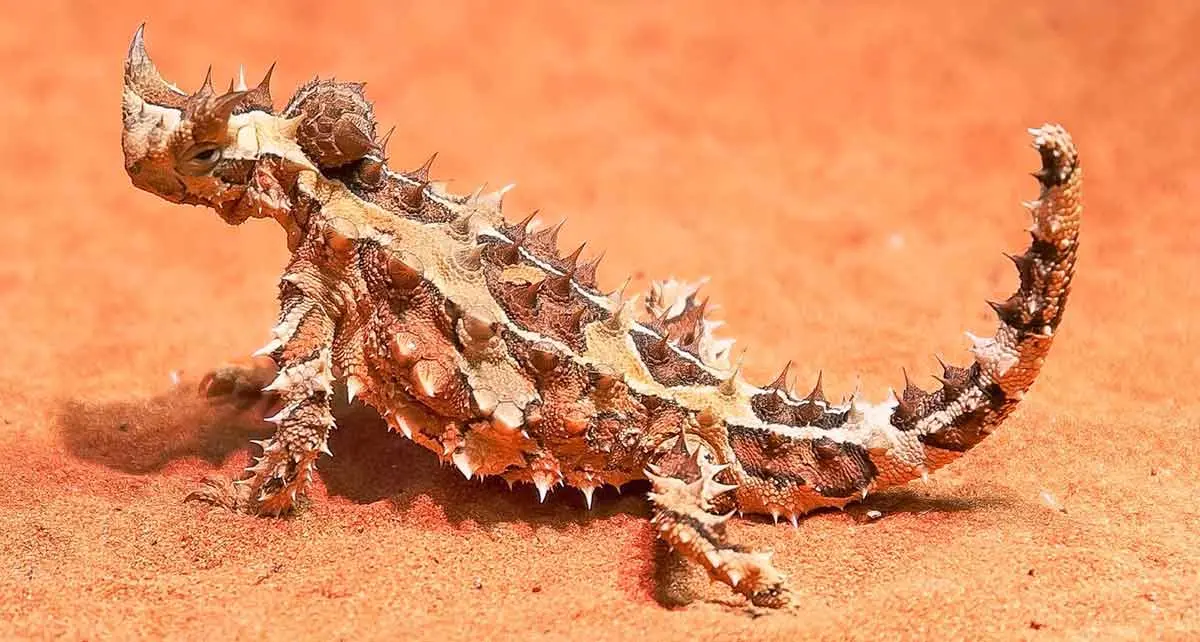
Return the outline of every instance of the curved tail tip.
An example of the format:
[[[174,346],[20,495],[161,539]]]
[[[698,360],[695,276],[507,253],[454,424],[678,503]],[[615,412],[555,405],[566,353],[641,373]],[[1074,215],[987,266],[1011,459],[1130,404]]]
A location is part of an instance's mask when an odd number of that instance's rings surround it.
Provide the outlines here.
[[[1045,187],[1049,188],[1066,183],[1078,166],[1078,154],[1072,138],[1065,128],[1058,124],[1047,123],[1037,128],[1031,128],[1027,131],[1033,138],[1032,145],[1041,154],[1042,169],[1034,175]]]

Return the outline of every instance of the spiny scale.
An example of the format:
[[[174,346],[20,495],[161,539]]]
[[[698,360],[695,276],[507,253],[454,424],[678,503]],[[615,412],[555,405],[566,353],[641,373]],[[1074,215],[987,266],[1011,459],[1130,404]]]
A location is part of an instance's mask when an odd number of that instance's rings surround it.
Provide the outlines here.
[[[870,406],[853,397],[836,406],[826,401],[820,371],[810,393],[797,399],[790,383],[791,361],[766,388],[747,384],[739,374],[742,359],[730,363],[731,341],[714,336],[713,305],[697,296],[698,285],[671,280],[655,282],[639,309],[621,287],[605,295],[595,282],[599,258],[582,260],[583,246],[563,255],[556,244],[562,224],[539,226],[534,215],[512,223],[501,213],[508,188],[453,195],[429,176],[434,157],[407,173],[391,170],[386,150],[392,130],[382,136],[362,84],[316,79],[302,86],[277,114],[266,84],[248,90],[242,72],[227,92],[216,96],[209,75],[195,94],[185,94],[163,79],[148,57],[139,28],[126,60],[122,144],[134,186],[176,202],[211,206],[228,223],[270,217],[283,227],[292,257],[280,282],[278,322],[259,354],[272,357],[279,369],[258,385],[279,400],[275,432],[243,479],[227,489],[211,483],[190,496],[251,513],[280,514],[305,492],[334,424],[330,406],[333,379],[345,382],[348,397],[376,408],[392,429],[430,450],[469,479],[494,476],[531,485],[541,501],[560,484],[580,488],[582,503],[590,508],[597,487],[648,478],[656,532],[678,552],[757,605],[781,606],[789,602],[786,580],[767,556],[731,543],[723,525],[734,512],[767,515],[793,523],[812,509],[843,506],[876,490],[924,476],[957,458],[995,430],[1031,386],[1060,324],[1076,261],[1083,175],[1071,137],[1055,124],[1032,130],[1041,163],[1038,198],[1030,203],[1032,243],[1023,255],[1010,257],[1020,273],[1017,292],[993,305],[999,323],[993,337],[972,337],[973,362],[966,366],[942,365],[941,388],[926,393],[904,373],[905,386],[893,400]]]

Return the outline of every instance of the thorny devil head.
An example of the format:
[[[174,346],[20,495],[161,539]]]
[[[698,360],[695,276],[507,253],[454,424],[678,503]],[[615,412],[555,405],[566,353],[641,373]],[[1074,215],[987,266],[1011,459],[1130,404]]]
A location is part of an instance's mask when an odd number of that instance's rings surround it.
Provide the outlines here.
[[[1038,374],[1062,317],[1075,263],[1080,216],[1082,174],[1071,137],[1057,124],[1030,130],[1041,160],[1029,249],[1013,258],[1020,286],[1005,302],[991,304],[1000,321],[992,338],[972,337],[972,361],[964,366],[943,365],[940,387],[929,393],[906,379],[902,392],[879,404],[826,401],[820,381],[807,396],[794,395],[786,369],[775,382],[759,387],[745,382],[727,360],[729,341],[719,339],[694,286],[656,282],[639,310],[619,291],[605,295],[596,287],[596,261],[580,261],[580,250],[559,256],[555,228],[508,222],[501,213],[502,192],[456,196],[428,179],[428,165],[406,173],[390,171],[362,84],[315,80],[301,87],[280,114],[274,112],[266,80],[251,90],[242,79],[218,95],[209,78],[190,96],[164,81],[148,57],[139,28],[125,62],[123,149],[134,185],[173,202],[211,206],[229,223],[271,216],[286,230],[292,256],[280,284],[281,314],[268,343],[260,352],[275,363],[271,369],[222,369],[206,379],[206,392],[215,399],[235,389],[274,405],[277,430],[245,477],[231,484],[213,480],[191,497],[260,515],[288,512],[308,485],[335,421],[329,409],[334,381],[382,414],[390,428],[425,446],[469,477],[494,475],[535,486],[541,497],[561,485],[579,489],[590,506],[595,488],[646,478],[656,531],[673,549],[760,606],[788,603],[787,585],[766,554],[746,550],[727,540],[724,523],[734,511],[790,520],[819,507],[842,507],[874,491],[924,476],[981,442],[1010,414]]]

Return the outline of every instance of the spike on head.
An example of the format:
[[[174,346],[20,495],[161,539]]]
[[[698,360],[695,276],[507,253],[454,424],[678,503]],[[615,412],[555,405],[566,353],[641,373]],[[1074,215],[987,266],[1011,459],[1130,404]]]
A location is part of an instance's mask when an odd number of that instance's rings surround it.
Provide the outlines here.
[[[274,113],[273,100],[270,93],[270,82],[276,64],[272,63],[259,83],[253,88],[247,90],[243,72],[239,68],[239,84],[235,89],[244,91],[246,95],[234,111],[234,115],[251,111],[262,111],[270,114]]]
[[[144,23],[137,29],[128,50],[124,68],[124,80],[126,92],[131,92],[145,102],[170,108],[179,109],[183,107],[187,95],[162,77],[146,51],[144,39]]]
[[[214,90],[212,82],[212,67],[210,64],[206,71],[206,74],[200,89],[193,95],[193,98],[200,97],[209,97],[214,94]]]
[[[126,170],[135,186],[172,202],[208,206],[218,211],[227,222],[238,223],[250,216],[267,216],[260,208],[237,208],[248,188],[254,173],[246,171],[247,164],[259,160],[258,124],[249,116],[237,116],[251,107],[251,92],[235,90],[218,95],[213,89],[210,69],[199,89],[191,96],[164,80],[146,51],[143,25],[135,33],[125,60],[122,100],[122,144]],[[241,136],[244,128],[249,128],[253,136]]]
[[[244,65],[239,65],[237,80],[231,79],[228,92],[239,91],[248,91],[248,86],[246,85]]]

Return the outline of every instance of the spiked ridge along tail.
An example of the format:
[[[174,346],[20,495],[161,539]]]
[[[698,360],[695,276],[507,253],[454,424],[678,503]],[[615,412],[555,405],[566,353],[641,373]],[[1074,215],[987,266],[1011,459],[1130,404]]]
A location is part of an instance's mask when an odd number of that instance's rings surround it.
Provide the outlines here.
[[[750,397],[759,422],[729,422],[729,444],[736,460],[736,502],[738,510],[795,519],[801,514],[825,506],[839,507],[879,489],[908,482],[946,464],[982,441],[1012,412],[1039,373],[1061,320],[1074,271],[1082,203],[1082,173],[1071,137],[1061,126],[1048,124],[1030,131],[1043,166],[1034,175],[1042,187],[1038,199],[1025,204],[1033,218],[1030,247],[1020,256],[1009,256],[1019,271],[1020,286],[1004,303],[990,303],[1000,320],[992,338],[971,337],[974,360],[968,367],[943,364],[942,387],[930,393],[920,389],[905,377],[905,388],[894,399],[876,406],[854,401],[838,405],[826,403],[818,385],[806,399],[795,399],[779,381]]]
[[[949,453],[962,453],[979,443],[1011,412],[1038,375],[1060,323],[1074,273],[1082,204],[1082,175],[1075,147],[1068,133],[1058,124],[1029,130],[1042,160],[1042,169],[1034,174],[1042,188],[1038,199],[1025,204],[1032,215],[1031,244],[1022,255],[1010,256],[1020,275],[1020,287],[1004,302],[988,302],[1000,318],[998,328],[992,338],[980,338],[969,333],[974,361],[967,369],[943,365],[942,388],[932,393],[923,392],[908,382],[891,417],[891,424],[904,431],[915,432],[924,446]]]

